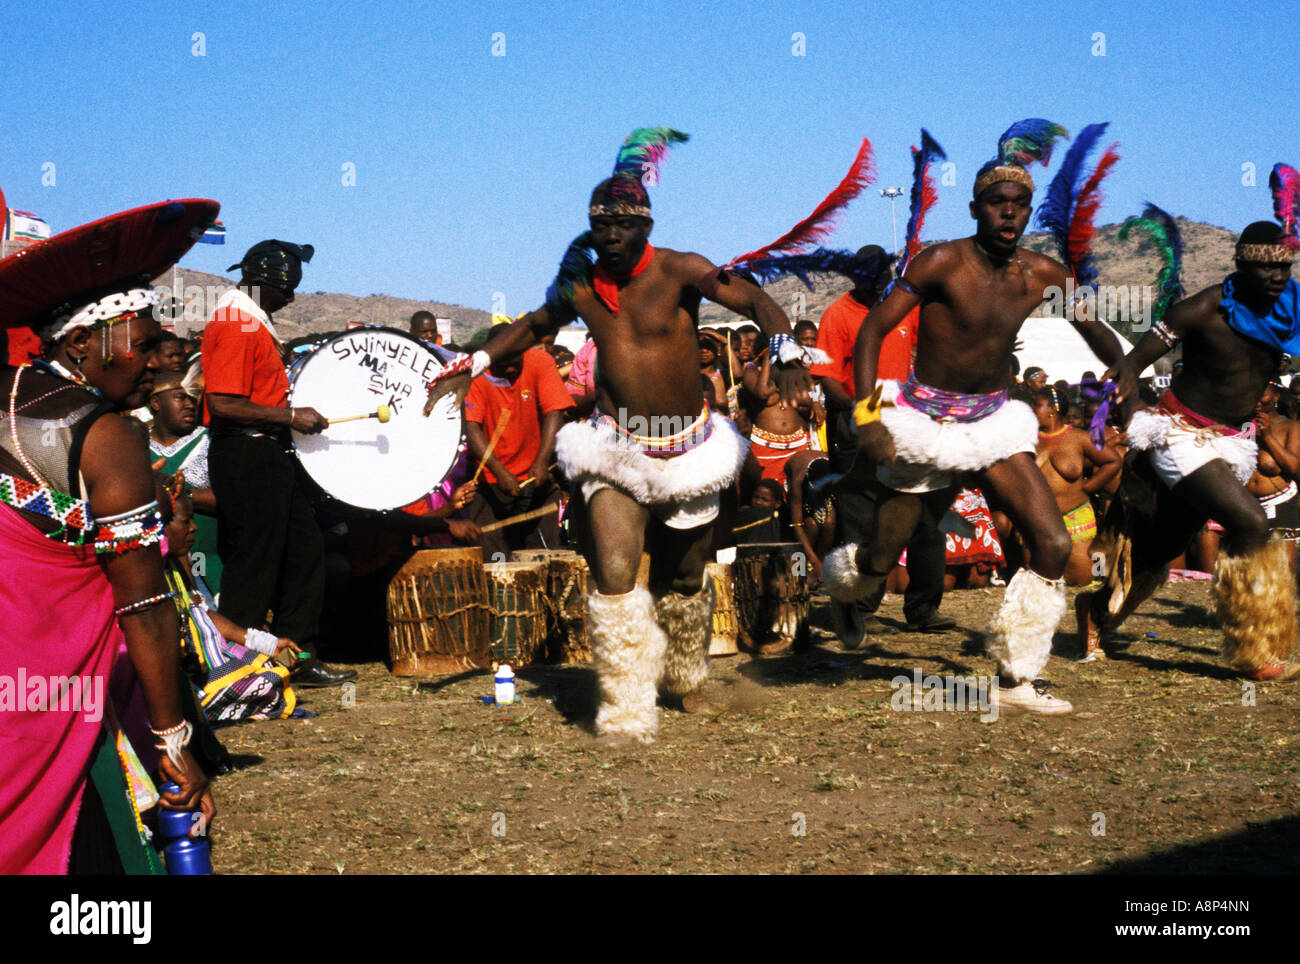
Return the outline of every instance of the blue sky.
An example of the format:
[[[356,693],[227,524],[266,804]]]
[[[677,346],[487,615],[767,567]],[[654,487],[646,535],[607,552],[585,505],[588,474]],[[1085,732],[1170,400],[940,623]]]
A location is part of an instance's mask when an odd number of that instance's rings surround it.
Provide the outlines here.
[[[890,207],[876,189],[910,182],[909,148],[924,125],[949,153],[956,185],[943,187],[925,237],[953,237],[967,232],[970,183],[1006,125],[1025,116],[1045,116],[1076,132],[1089,122],[1108,121],[1123,158],[1109,182],[1100,221],[1118,221],[1150,199],[1173,213],[1235,229],[1271,214],[1266,174],[1279,159],[1300,167],[1294,4],[1278,3],[889,3],[488,3],[484,4],[229,2],[81,3],[9,1],[0,12],[0,36],[10,49],[0,125],[10,149],[0,154],[0,183],[11,207],[40,214],[58,231],[125,208],[170,197],[205,196],[220,200],[229,239],[224,247],[198,246],[183,263],[220,274],[253,243],[268,236],[316,245],[301,288],[443,300],[491,311],[497,292],[513,314],[538,304],[567,241],[584,228],[588,191],[609,172],[620,140],[635,126],[670,124],[693,137],[670,156],[653,196],[656,243],[724,260],[773,239],[810,210],[843,176],[862,137],[872,140],[881,177],[843,217],[833,245],[890,244]],[[1256,165],[1256,187],[1243,186],[1243,163]],[[41,184],[45,163],[54,163],[54,185]],[[344,186],[344,164],[355,165],[355,185]],[[504,36],[504,56],[493,56],[494,33]]]

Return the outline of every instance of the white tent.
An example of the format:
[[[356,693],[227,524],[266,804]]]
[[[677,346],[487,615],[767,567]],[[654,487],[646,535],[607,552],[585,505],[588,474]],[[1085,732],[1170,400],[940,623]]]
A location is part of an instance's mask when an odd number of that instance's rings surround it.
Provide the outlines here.
[[[1084,372],[1091,371],[1099,378],[1108,367],[1091,350],[1084,339],[1065,319],[1033,316],[1025,320],[1017,337],[1024,345],[1015,353],[1020,363],[1022,376],[1028,367],[1041,367],[1047,374],[1050,383],[1064,379],[1069,384],[1077,384]],[[1122,349],[1127,353],[1133,345],[1116,331]],[[1142,374],[1143,378],[1155,376],[1155,369],[1149,366]]]
[[[581,348],[587,339],[588,331],[585,325],[574,323],[559,329],[556,334],[555,344],[567,348],[575,353]]]

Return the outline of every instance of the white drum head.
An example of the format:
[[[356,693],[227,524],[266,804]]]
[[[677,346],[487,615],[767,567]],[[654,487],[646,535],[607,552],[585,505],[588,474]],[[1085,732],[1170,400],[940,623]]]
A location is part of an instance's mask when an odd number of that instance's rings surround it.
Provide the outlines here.
[[[420,341],[397,331],[365,327],[335,336],[309,355],[291,375],[290,406],[314,408],[329,420],[376,412],[381,404],[390,407],[390,419],[386,424],[373,417],[335,424],[313,436],[292,432],[294,450],[307,473],[331,497],[358,508],[383,511],[400,508],[426,495],[444,479],[455,464],[462,433],[462,415],[453,395],[445,396],[427,418],[422,415],[429,381],[444,367]]]

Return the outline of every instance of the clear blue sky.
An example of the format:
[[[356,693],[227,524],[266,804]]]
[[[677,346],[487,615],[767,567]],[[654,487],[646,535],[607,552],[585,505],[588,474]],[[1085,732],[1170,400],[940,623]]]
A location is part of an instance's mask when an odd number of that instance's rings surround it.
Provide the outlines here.
[[[1266,173],[1279,159],[1300,166],[1295,8],[1292,3],[889,3],[638,3],[196,2],[113,3],[9,0],[0,11],[0,37],[9,48],[0,126],[8,148],[0,157],[0,182],[11,207],[40,214],[58,231],[125,208],[171,197],[204,196],[220,200],[229,239],[224,247],[198,246],[183,264],[220,274],[253,243],[268,236],[316,245],[302,289],[436,299],[487,310],[499,291],[513,314],[538,304],[566,243],[583,228],[590,187],[609,173],[618,144],[634,126],[671,125],[693,136],[670,156],[653,196],[656,243],[724,260],[772,239],[811,209],[843,175],[862,136],[874,144],[881,178],[849,209],[832,244],[890,243],[890,206],[875,189],[910,183],[909,148],[925,125],[955,163],[956,186],[943,188],[925,236],[952,237],[967,232],[969,184],[1010,121],[1042,115],[1076,132],[1089,122],[1107,121],[1124,158],[1110,179],[1100,221],[1117,221],[1152,200],[1174,213],[1231,228],[1271,215]],[[1257,166],[1257,187],[1241,185],[1244,163]],[[43,163],[54,163],[55,185],[41,185]],[[355,164],[356,186],[343,186],[343,164]],[[504,34],[505,56],[493,56],[493,34]],[[203,33],[204,56],[194,56],[194,33]]]

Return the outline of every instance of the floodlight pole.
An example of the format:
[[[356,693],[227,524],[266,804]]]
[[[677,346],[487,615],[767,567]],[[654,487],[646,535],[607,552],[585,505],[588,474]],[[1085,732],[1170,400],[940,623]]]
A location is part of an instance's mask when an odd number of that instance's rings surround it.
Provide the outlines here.
[[[879,193],[882,197],[886,197],[890,200],[891,206],[891,221],[893,237],[893,241],[892,252],[898,253],[897,236],[897,231],[895,209],[895,202],[897,198],[902,196],[904,192],[900,187],[892,186],[891,187],[879,189]]]

